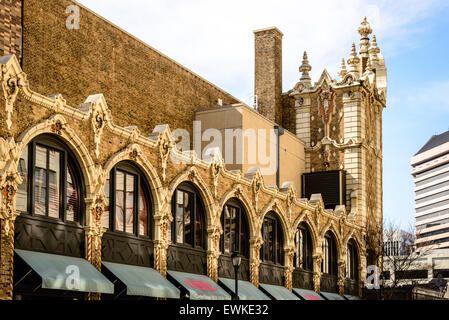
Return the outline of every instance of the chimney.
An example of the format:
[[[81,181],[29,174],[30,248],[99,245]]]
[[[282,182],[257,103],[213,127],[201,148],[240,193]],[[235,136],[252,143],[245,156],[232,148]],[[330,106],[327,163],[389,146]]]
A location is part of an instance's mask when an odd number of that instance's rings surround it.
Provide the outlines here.
[[[265,29],[255,30],[255,92],[258,102],[258,112],[278,124],[282,124],[281,106],[282,84],[282,40],[283,34],[275,27],[271,27]]]

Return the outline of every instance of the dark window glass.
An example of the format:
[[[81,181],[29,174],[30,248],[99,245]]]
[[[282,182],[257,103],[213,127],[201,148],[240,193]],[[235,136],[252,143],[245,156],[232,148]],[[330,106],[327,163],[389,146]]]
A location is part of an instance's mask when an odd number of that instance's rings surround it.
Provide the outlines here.
[[[175,243],[180,244],[203,248],[204,246],[203,234],[204,230],[204,208],[199,195],[193,187],[187,184],[183,184],[177,188],[172,199],[172,212],[174,219],[172,225],[173,230],[169,230],[172,235],[172,239]]]
[[[73,157],[70,152],[62,143],[57,141],[54,137],[48,136],[41,136],[30,143],[23,151],[18,163],[18,170],[24,182],[18,188],[16,205],[18,210],[33,215],[49,217],[65,221],[80,222],[81,200],[81,195],[82,185],[80,182],[80,174]]]
[[[305,270],[312,270],[313,266],[312,255],[312,246],[311,237],[310,233],[306,227],[301,225],[297,230],[295,236],[295,246],[294,267],[301,268]]]
[[[66,219],[70,221],[78,221],[79,207],[79,196],[77,182],[75,177],[74,172],[70,165],[68,165],[66,175],[67,179],[66,204]]]
[[[103,226],[112,230],[140,236],[150,236],[151,222],[150,216],[151,200],[148,196],[147,187],[139,170],[129,163],[125,162],[119,164],[113,168],[105,184],[105,193],[108,200],[108,205],[105,209],[102,222]]]
[[[231,204],[227,203],[223,208],[222,217],[222,224],[223,232],[221,245],[223,253],[230,255],[235,251],[239,252],[243,256],[248,257],[249,237],[248,228],[245,214],[243,210],[235,201],[231,199]]]
[[[277,218],[275,218],[274,214],[269,214],[264,220],[262,228],[262,234],[264,242],[262,246],[262,254],[261,254],[263,261],[268,262],[274,263],[283,264],[283,237],[282,228]]]

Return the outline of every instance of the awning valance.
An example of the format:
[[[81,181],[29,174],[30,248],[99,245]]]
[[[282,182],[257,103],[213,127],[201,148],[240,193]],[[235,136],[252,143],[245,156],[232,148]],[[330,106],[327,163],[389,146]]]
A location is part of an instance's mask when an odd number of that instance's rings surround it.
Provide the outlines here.
[[[285,287],[276,285],[272,285],[260,283],[259,286],[262,289],[275,299],[278,300],[300,300],[300,298],[298,297]]]
[[[114,293],[114,285],[90,263],[86,260],[81,258],[73,257],[15,249],[16,254],[37,273],[42,279],[42,283],[41,287],[44,289],[51,289],[75,291],[83,292]]]
[[[102,262],[103,266],[105,267],[121,281],[126,285],[127,289],[126,294],[133,296],[144,296],[162,298],[167,298],[180,299],[180,290],[178,289],[158,272],[152,268],[128,265],[108,262]]]
[[[336,293],[322,292],[321,291],[321,295],[325,297],[328,300],[346,300],[343,297]]]
[[[269,300],[271,299],[250,282],[241,280],[238,280],[238,294],[240,300]],[[235,279],[223,278],[219,278],[219,284],[226,287],[235,294]]]
[[[185,288],[188,292],[191,300],[231,300],[231,296],[223,289],[216,283],[208,277],[204,275],[193,274],[176,271],[168,271],[168,279],[173,282],[180,285]]]
[[[319,294],[314,291],[310,290],[297,288],[293,288],[293,291],[305,300],[324,300]]]

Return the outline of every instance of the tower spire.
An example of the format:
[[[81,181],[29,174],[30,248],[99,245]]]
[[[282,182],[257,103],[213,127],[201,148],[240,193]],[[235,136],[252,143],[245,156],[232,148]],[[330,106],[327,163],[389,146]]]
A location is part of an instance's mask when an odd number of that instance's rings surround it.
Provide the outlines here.
[[[356,49],[355,43],[353,43],[352,46],[351,52],[348,60],[347,60],[349,67],[349,69],[348,73],[352,74],[357,80],[360,76],[358,67],[359,65],[360,59],[357,54]]]
[[[377,40],[375,35],[372,36],[372,41],[370,46],[369,49],[368,48],[370,58],[373,64],[376,64],[378,60],[378,55],[380,52],[380,50],[377,44]]]
[[[345,60],[346,59],[342,58],[342,62],[340,68],[340,70],[338,74],[341,79],[343,79],[347,73],[348,73],[346,67]]]
[[[360,42],[359,45],[360,48],[359,53],[363,59],[368,57],[369,38],[369,36],[372,32],[372,29],[370,25],[367,20],[366,16],[365,16],[363,21],[362,21],[361,25],[358,29],[358,31],[361,36]]]
[[[309,73],[312,69],[312,68],[309,63],[307,53],[308,52],[304,51],[302,63],[300,67],[299,66],[299,70],[302,74],[300,80],[300,82],[304,84],[307,88],[307,86],[310,87],[311,85],[311,78],[309,74]]]

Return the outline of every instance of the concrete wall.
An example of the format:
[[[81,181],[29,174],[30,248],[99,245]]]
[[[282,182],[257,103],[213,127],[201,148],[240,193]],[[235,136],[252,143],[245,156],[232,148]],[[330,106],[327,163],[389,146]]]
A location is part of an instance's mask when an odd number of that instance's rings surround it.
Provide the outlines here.
[[[254,132],[254,139],[250,138],[250,134],[239,136],[239,139],[234,138],[233,148],[231,149],[234,155],[234,161],[225,163],[228,170],[240,170],[245,174],[254,166],[261,168],[263,174],[265,169],[268,174],[264,174],[264,180],[266,185],[276,185],[276,141],[273,129],[275,123],[262,116],[252,109],[243,105],[237,105],[235,106],[226,106],[197,111],[195,120],[201,121],[201,128],[202,132],[211,128],[216,129],[221,133],[222,139],[222,155],[226,159],[225,129],[242,130],[243,133],[247,133]],[[283,182],[291,181],[299,195],[301,191],[301,176],[305,169],[305,160],[304,143],[293,134],[284,130],[284,135],[280,136],[280,183],[282,187]],[[238,149],[242,152],[242,163],[236,163],[237,158],[236,155]],[[202,142],[202,153],[212,141],[211,140]],[[268,163],[263,164],[265,156]]]

